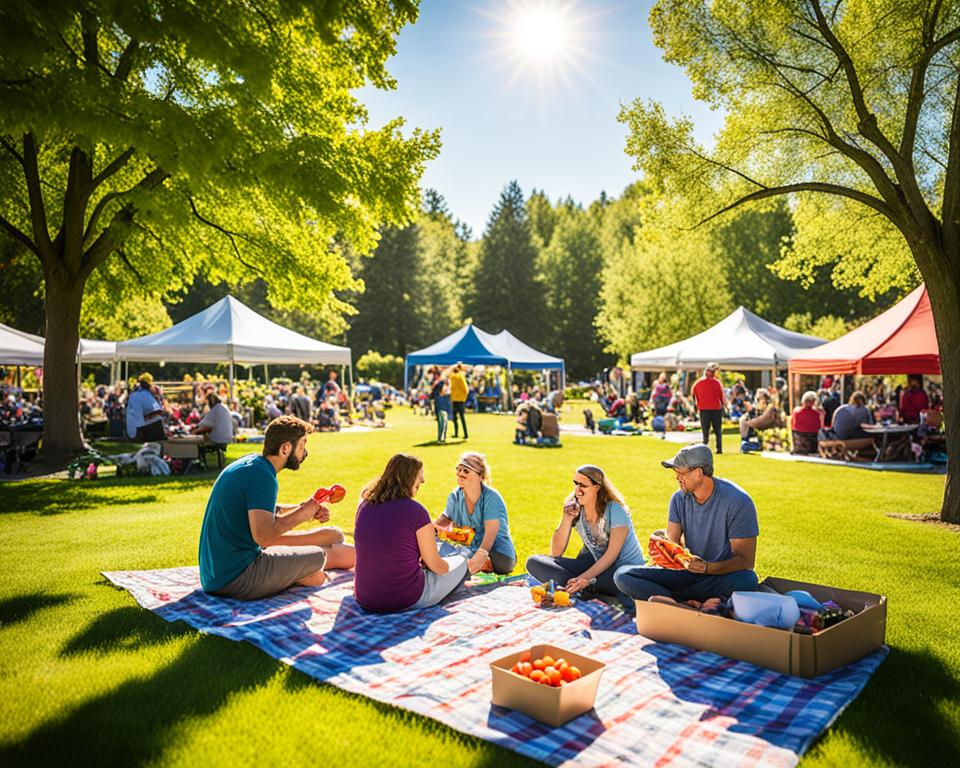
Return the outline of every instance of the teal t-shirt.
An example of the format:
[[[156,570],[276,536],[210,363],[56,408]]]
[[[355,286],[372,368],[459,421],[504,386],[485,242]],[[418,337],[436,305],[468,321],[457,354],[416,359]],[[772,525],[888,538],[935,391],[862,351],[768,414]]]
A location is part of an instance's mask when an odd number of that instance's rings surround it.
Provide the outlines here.
[[[627,528],[627,535],[619,554],[612,568],[617,568],[628,565],[644,565],[644,556],[631,519],[625,508],[615,501],[610,501],[606,506],[603,518],[603,527],[598,531],[588,525],[582,512],[582,507],[576,523],[576,528],[578,533],[595,560],[599,560],[606,551],[609,541],[610,532],[612,528],[621,527]]]
[[[485,522],[489,520],[498,520],[500,524],[499,529],[491,550],[516,559],[515,548],[510,534],[506,506],[502,496],[495,490],[484,484],[472,515],[468,514],[463,490],[459,488],[449,494],[444,513],[456,526],[473,528],[475,534],[470,546],[474,552],[481,546],[485,530]]]
[[[268,460],[259,454],[249,454],[225,467],[216,481],[207,504],[200,535],[199,548],[199,563],[201,583],[205,591],[214,592],[225,587],[245,570],[256,558],[261,548],[253,539],[249,524],[248,509],[259,509],[274,512],[278,494],[278,484],[276,472]]]

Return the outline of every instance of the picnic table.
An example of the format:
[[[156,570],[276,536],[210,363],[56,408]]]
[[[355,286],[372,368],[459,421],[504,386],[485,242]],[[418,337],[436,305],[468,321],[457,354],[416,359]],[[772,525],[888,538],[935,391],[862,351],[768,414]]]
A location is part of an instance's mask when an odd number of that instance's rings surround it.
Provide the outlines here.
[[[880,437],[880,442],[874,462],[880,462],[886,454],[889,439],[891,435],[897,437],[910,435],[917,430],[919,424],[875,424],[861,423],[860,427],[876,441]]]

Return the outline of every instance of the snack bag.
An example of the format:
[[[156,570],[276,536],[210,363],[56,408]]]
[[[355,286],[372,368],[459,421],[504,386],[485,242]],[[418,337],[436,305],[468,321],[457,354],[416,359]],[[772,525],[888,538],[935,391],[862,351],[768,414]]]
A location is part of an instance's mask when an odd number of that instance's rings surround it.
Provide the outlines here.
[[[469,546],[473,539],[475,533],[473,528],[467,527],[463,527],[451,525],[445,528],[437,528],[437,535],[440,540],[459,545]]]
[[[693,559],[693,555],[684,547],[669,540],[664,530],[658,530],[651,534],[648,545],[648,553],[655,564],[664,568],[677,570],[684,569],[686,563]]]

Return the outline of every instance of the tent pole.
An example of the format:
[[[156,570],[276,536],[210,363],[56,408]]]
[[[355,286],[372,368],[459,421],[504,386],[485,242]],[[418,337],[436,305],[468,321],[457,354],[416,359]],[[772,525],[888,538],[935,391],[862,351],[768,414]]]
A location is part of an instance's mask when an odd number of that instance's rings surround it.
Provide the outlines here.
[[[264,376],[265,382],[264,382],[266,386],[269,386],[269,382],[268,365],[264,363]]]
[[[509,359],[507,362],[507,386],[508,404],[508,408],[511,412],[514,408],[512,389],[512,368]]]
[[[22,397],[22,389],[21,370],[21,366],[17,364],[16,369],[16,386],[19,392]]]
[[[405,358],[404,363],[404,372],[403,387],[403,391],[405,395],[408,391],[408,379],[409,371],[407,363]]]
[[[128,387],[129,377],[129,361],[124,359],[124,385]]]
[[[232,403],[234,396],[234,362],[231,360],[229,368],[229,399],[228,408],[230,403]]]

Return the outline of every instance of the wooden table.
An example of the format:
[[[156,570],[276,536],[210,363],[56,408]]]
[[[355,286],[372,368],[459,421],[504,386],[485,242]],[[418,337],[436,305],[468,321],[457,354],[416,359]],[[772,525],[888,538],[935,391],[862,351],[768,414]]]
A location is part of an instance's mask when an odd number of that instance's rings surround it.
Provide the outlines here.
[[[886,451],[889,435],[902,436],[911,434],[920,426],[916,424],[888,424],[890,425],[861,423],[861,429],[876,440],[877,436],[881,438],[879,447],[875,458],[875,462],[880,462]]]
[[[208,453],[213,452],[217,453],[218,468],[223,468],[224,455],[222,446],[212,443],[202,435],[186,435],[177,437],[171,437],[161,442],[163,454],[175,459],[195,459],[203,461],[205,469],[208,465],[206,458]]]

